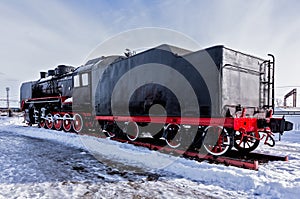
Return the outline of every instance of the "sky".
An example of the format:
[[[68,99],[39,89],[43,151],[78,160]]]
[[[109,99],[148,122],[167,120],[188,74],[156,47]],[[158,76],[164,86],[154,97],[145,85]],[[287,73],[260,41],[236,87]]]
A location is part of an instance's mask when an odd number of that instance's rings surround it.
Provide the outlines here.
[[[19,89],[21,82],[39,79],[39,72],[51,69],[60,64],[78,66],[85,63],[87,55],[96,47],[109,38],[122,32],[137,28],[152,27],[165,28],[180,32],[195,40],[202,48],[220,44],[258,57],[267,58],[268,53],[274,54],[276,58],[276,96],[281,99],[285,93],[295,87],[300,91],[300,82],[298,77],[300,73],[300,65],[298,61],[300,42],[299,38],[300,32],[300,1],[294,0],[255,0],[251,1],[225,0],[221,1],[213,0],[154,0],[150,1],[142,0],[123,1],[119,0],[53,0],[49,1],[31,0],[20,1],[16,0],[0,0],[0,99],[5,98],[6,94],[5,87],[10,87],[10,93],[11,99],[19,100]]]

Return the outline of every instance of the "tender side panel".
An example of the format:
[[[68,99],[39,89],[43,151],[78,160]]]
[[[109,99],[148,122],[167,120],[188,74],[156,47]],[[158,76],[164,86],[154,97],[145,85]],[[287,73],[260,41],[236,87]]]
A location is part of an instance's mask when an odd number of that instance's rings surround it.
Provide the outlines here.
[[[227,105],[240,105],[248,107],[262,107],[261,100],[261,94],[260,90],[261,84],[261,73],[265,73],[265,69],[264,60],[248,55],[239,52],[224,48],[223,55],[223,66],[222,77],[223,75],[222,84],[222,101],[223,107]]]
[[[160,105],[165,109],[168,116],[192,116],[196,117],[203,116],[211,116],[211,98],[206,84],[202,75],[195,68],[192,64],[185,59],[170,52],[158,49],[152,49],[152,50],[139,54],[113,64],[106,68],[97,87],[95,99],[96,111],[96,115],[124,115],[126,116],[131,115],[135,116],[142,115],[149,115],[150,107],[156,104]],[[162,111],[154,112],[154,116],[162,116]],[[173,107],[180,106],[180,112]],[[172,95],[177,97],[172,97]]]

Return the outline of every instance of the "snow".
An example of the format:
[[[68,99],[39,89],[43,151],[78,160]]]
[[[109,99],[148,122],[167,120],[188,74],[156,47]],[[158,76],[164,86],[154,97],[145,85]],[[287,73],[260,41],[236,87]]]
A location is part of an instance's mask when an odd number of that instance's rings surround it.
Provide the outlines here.
[[[297,198],[300,193],[300,132],[295,130],[284,134],[281,142],[277,142],[274,149],[261,144],[256,151],[260,152],[285,155],[289,156],[289,162],[278,161],[270,162],[259,167],[259,171],[247,170],[230,166],[210,164],[206,162],[199,162],[169,155],[139,147],[106,139],[33,127],[26,127],[22,117],[0,117],[0,198],[239,198]],[[295,117],[286,119],[299,124],[300,119]]]
[[[73,101],[73,97],[69,97],[71,98],[67,98],[64,102],[65,103],[72,103]]]

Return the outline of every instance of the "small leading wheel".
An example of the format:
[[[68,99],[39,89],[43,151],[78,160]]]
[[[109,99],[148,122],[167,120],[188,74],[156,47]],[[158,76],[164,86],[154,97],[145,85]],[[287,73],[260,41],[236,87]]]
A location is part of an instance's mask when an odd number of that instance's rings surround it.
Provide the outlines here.
[[[45,124],[46,122],[46,126],[48,129],[52,129],[53,127],[53,116],[49,113],[46,117]]]
[[[260,137],[259,132],[247,132],[243,133],[239,131],[237,131],[235,132],[234,141],[234,147],[239,151],[243,153],[248,153],[254,150],[258,147],[260,141]]]
[[[55,130],[61,130],[62,124],[62,120],[59,114],[55,114],[53,118],[54,120],[54,126]]]
[[[233,143],[232,138],[229,134],[226,129],[220,126],[209,126],[205,128],[204,132],[203,145],[205,149],[208,153],[212,155],[219,156],[224,154],[229,151],[232,147]]]
[[[39,121],[38,125],[40,126],[38,127],[45,128],[46,128],[45,119],[42,119],[42,117]]]
[[[165,132],[164,132],[166,140],[167,145],[172,148],[178,148],[181,144],[182,139],[180,131],[180,126],[176,124],[168,124],[165,128]]]
[[[67,113],[63,116],[63,127],[64,131],[68,132],[71,131],[72,125],[72,120],[71,116]]]
[[[138,138],[139,134],[139,128],[136,122],[127,122],[125,128],[124,127],[124,132],[125,132],[127,137],[130,141],[134,141]]]
[[[83,127],[83,119],[81,115],[79,114],[75,114],[73,117],[73,128],[76,133],[80,133],[82,131]]]

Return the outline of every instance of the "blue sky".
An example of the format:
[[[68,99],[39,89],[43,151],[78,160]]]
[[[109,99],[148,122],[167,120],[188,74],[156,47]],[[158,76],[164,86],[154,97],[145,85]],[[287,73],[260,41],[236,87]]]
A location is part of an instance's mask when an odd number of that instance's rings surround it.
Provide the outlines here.
[[[300,68],[298,59],[300,43],[299,39],[300,31],[300,2],[296,0],[278,0],[248,1],[228,0],[224,1],[172,0],[134,1],[84,0],[53,0],[49,1],[31,0],[20,1],[16,0],[0,0],[0,22],[1,26],[0,33],[0,99],[5,95],[5,86],[11,87],[11,98],[18,98],[19,84],[24,81],[37,79],[40,71],[52,68],[59,64],[67,64],[77,66],[82,65],[88,53],[100,43],[114,35],[133,28],[154,27],[166,28],[182,32],[197,41],[202,48],[218,44],[222,44],[228,47],[265,58],[267,53],[273,53],[276,57],[277,62],[276,79],[276,86],[300,86],[299,78]],[[276,94],[280,97],[290,89],[290,88],[278,88]]]

